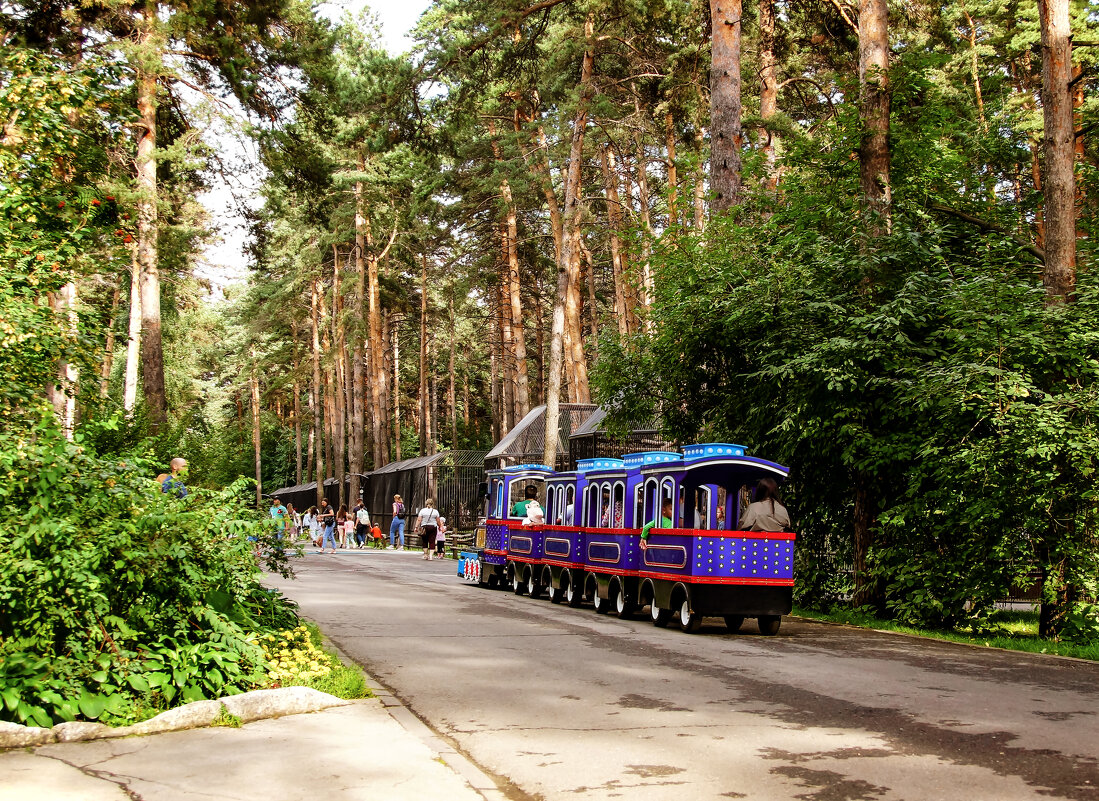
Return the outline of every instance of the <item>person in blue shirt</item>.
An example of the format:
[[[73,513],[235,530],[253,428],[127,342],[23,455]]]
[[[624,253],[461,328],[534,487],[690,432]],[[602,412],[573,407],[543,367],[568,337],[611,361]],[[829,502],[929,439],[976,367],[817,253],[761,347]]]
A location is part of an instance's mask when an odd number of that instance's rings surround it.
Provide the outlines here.
[[[163,480],[161,487],[162,493],[173,494],[178,498],[185,498],[189,492],[183,480],[187,472],[187,460],[176,456],[170,463],[172,474]]]
[[[277,498],[273,497],[270,512],[271,517],[276,521],[277,535],[281,540],[286,528],[289,515],[288,511]]]

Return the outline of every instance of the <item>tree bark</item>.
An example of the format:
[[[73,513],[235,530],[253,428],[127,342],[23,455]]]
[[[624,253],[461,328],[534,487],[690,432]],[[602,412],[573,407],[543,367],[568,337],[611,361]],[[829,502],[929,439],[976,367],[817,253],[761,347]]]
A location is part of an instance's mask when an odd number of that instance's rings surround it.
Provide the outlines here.
[[[669,110],[665,113],[664,120],[666,156],[666,168],[668,195],[668,226],[673,229],[678,227],[679,222],[677,206],[677,186],[678,182],[676,160],[676,146],[674,120],[673,113]]]
[[[66,437],[71,440],[74,436],[75,418],[75,398],[78,373],[76,365],[63,354],[58,362],[54,381],[49,384],[47,394],[54,408],[55,415]],[[67,338],[75,345],[78,335],[78,325],[76,313],[76,285],[74,281],[69,281],[56,293],[50,293],[49,299],[50,305],[58,316],[66,318]]]
[[[876,237],[888,232],[891,227],[891,193],[889,131],[890,122],[889,55],[889,31],[887,0],[860,0],[859,19],[859,56],[860,112],[863,129],[860,145],[860,187],[869,236]]]
[[[311,396],[314,411],[313,418],[313,444],[315,455],[316,504],[320,504],[323,495],[323,483],[325,474],[323,438],[323,425],[324,407],[322,395],[321,349],[320,338],[320,316],[321,298],[319,277],[312,281],[311,292],[312,353],[313,377]]]
[[[137,219],[137,258],[140,269],[140,282],[142,325],[141,349],[143,394],[148,411],[151,433],[158,433],[167,422],[167,404],[165,387],[160,306],[160,287],[158,263],[158,233],[156,141],[157,125],[156,117],[158,78],[144,67],[138,67],[135,81],[138,114],[140,119],[136,159],[138,198],[136,203]],[[142,44],[147,51],[153,49],[152,30],[157,23],[155,2],[146,4]],[[151,52],[145,52],[146,59],[152,60]]]
[[[1045,213],[1045,227],[1043,283],[1045,287],[1047,307],[1071,302],[1075,299],[1076,273],[1076,231],[1074,161],[1075,155],[1072,94],[1069,85],[1072,78],[1072,62],[1069,0],[1039,0],[1038,5],[1041,31],[1042,68],[1043,142],[1044,168],[1042,178]]]
[[[136,244],[131,249],[132,256],[129,319],[126,362],[124,380],[123,407],[127,417],[131,416],[136,405],[137,388],[139,377],[139,369],[141,330],[141,321],[140,268],[136,256]]]
[[[455,375],[456,349],[456,322],[454,298],[454,289],[451,285],[449,301],[450,333],[448,375],[449,380],[448,389],[448,403],[450,419],[451,449],[458,449],[457,432],[456,384]]]
[[[347,502],[346,493],[346,428],[345,387],[347,379],[345,368],[345,336],[343,322],[339,254],[337,248],[333,244],[333,285],[331,335],[333,350],[332,386],[334,457],[334,474],[338,484],[338,505],[342,506]]]
[[[374,470],[389,463],[388,428],[388,376],[385,366],[385,352],[379,280],[379,264],[377,255],[373,253],[373,242],[369,219],[364,216],[362,229],[367,250],[367,292],[370,333],[370,375],[369,379],[373,411],[372,430]]]
[[[108,320],[106,338],[100,374],[100,389],[99,393],[101,398],[107,398],[108,394],[110,376],[112,371],[115,342],[115,330],[117,322],[116,318],[121,296],[121,282],[115,284],[112,294],[111,306]]]
[[[300,345],[297,320],[293,318],[291,327],[292,341],[292,357],[293,381],[292,388],[293,396],[292,407],[295,447],[295,485],[302,484],[303,467],[302,462],[302,431],[301,427],[300,384]]]
[[[580,97],[573,124],[568,171],[566,176],[564,212],[565,216],[564,233],[558,268],[558,277],[551,332],[549,373],[546,401],[544,463],[555,468],[559,439],[560,394],[566,311],[572,312],[573,306],[570,288],[575,287],[577,296],[579,291],[574,278],[575,266],[579,264],[581,166],[584,137],[592,91],[592,75],[594,62],[593,15],[589,14],[585,23],[586,46],[581,68]],[[587,394],[586,364],[583,360],[582,342],[573,342],[573,357],[577,371],[577,395]],[[578,360],[576,350],[580,351]]]
[[[777,61],[775,53],[775,15],[774,0],[760,0],[759,8],[760,62],[760,117],[764,124],[774,116],[777,110]],[[770,191],[774,192],[778,183],[777,159],[778,137],[764,127],[761,131],[761,149],[763,153],[766,172],[765,186]]]
[[[711,213],[723,214],[740,204],[742,184],[741,143],[742,135],[741,28],[742,0],[710,0],[712,57],[710,77],[711,104],[711,188],[713,195]]]
[[[256,490],[256,509],[262,509],[262,475],[261,452],[260,403],[260,393],[256,359],[256,350],[253,344],[251,351],[250,386],[252,414],[253,436]]]
[[[624,262],[624,254],[619,234],[623,227],[623,212],[618,190],[618,179],[613,152],[609,146],[605,144],[600,146],[600,158],[607,204],[608,232],[612,266],[612,279],[614,284],[615,314],[619,335],[624,337],[631,333],[633,309],[629,306],[626,282],[626,270]]]
[[[396,461],[400,461],[402,457],[402,435],[400,409],[401,396],[399,374],[399,329],[397,324],[393,324],[391,333],[392,345],[392,386],[393,408],[393,431],[395,454]]]
[[[420,325],[419,382],[420,417],[421,421],[419,441],[419,449],[421,457],[428,454],[428,444],[431,436],[429,423],[430,417],[430,410],[428,398],[427,361],[427,262],[426,255],[421,253],[421,286]]]
[[[361,475],[365,469],[365,434],[364,429],[366,417],[365,402],[364,334],[362,323],[366,309],[365,296],[366,291],[365,234],[364,230],[365,220],[363,185],[361,181],[357,181],[354,188],[356,205],[355,222],[355,265],[354,318],[351,327],[352,343],[352,376],[350,468],[351,473],[350,492],[352,499],[359,499]]]

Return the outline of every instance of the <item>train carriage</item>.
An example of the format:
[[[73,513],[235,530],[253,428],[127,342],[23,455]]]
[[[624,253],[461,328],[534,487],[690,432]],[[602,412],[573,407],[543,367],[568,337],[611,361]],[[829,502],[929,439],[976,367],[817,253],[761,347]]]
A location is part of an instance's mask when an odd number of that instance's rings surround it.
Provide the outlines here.
[[[686,446],[681,462],[642,467],[645,519],[655,521],[642,553],[639,605],[649,604],[652,623],[663,627],[677,614],[685,631],[696,631],[705,616],[722,616],[730,630],[738,630],[745,617],[757,617],[761,633],[777,634],[781,617],[792,609],[794,533],[738,531],[738,523],[751,488],[767,475],[780,482],[788,476],[788,469],[775,463],[745,455],[743,447],[723,442]],[[670,525],[665,525],[662,509],[671,507]]]
[[[541,561],[542,541],[542,527],[522,527],[523,515],[515,514],[515,504],[524,499],[527,486],[534,487],[540,504],[544,503],[545,495],[544,484],[555,472],[543,465],[525,464],[488,472],[488,511],[484,525],[483,538],[478,534],[479,570],[479,583],[491,586],[504,586],[509,583],[518,589],[526,571],[517,565],[539,565]]]
[[[579,606],[586,597],[600,614],[615,609],[622,618],[648,606],[653,624],[664,627],[677,616],[686,632],[696,632],[705,616],[723,617],[730,631],[738,630],[746,617],[757,617],[761,633],[776,634],[782,616],[792,609],[794,533],[741,531],[737,528],[751,491],[764,476],[783,481],[789,469],[772,462],[746,455],[743,447],[725,442],[684,446],[683,454],[661,451],[628,454],[622,459],[583,459],[574,473],[556,473],[543,465],[525,465],[489,472],[487,517],[476,571],[482,584],[512,587],[516,593],[537,596],[546,588],[551,601]],[[545,526],[524,526],[513,506],[532,485],[545,510]],[[644,521],[651,521],[647,537],[642,536]]]

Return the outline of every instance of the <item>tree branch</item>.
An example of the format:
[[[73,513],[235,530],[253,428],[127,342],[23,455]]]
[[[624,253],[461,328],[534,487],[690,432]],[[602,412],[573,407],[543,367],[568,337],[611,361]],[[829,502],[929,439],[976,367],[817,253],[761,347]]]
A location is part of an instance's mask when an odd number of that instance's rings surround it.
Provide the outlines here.
[[[930,210],[939,212],[971,224],[983,231],[998,233],[1009,237],[1024,250],[1030,253],[1042,263],[1045,264],[1045,255],[1043,250],[1021,239],[1016,235],[1000,226],[959,210],[940,204],[931,203],[927,206]]]
[[[858,26],[848,15],[847,11],[839,1],[840,0],[829,0],[839,13],[846,24],[857,34],[858,32]]]

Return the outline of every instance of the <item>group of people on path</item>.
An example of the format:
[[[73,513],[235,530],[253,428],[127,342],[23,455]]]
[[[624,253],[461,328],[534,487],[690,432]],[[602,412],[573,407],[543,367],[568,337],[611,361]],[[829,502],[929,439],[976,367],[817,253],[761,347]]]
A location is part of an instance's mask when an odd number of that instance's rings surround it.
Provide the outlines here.
[[[371,522],[370,514],[361,498],[350,511],[342,504],[337,511],[324,497],[318,506],[312,506],[301,516],[290,503],[284,506],[277,498],[272,498],[270,513],[280,538],[286,534],[292,543],[301,534],[307,533],[312,544],[320,549],[319,553],[335,553],[337,549],[365,549],[368,543],[375,549],[385,549],[384,535],[379,525]],[[428,499],[416,518],[415,531],[421,533],[425,559],[443,555],[446,541],[446,519],[435,509],[433,500]],[[404,549],[407,510],[400,495],[394,495],[389,549]]]

